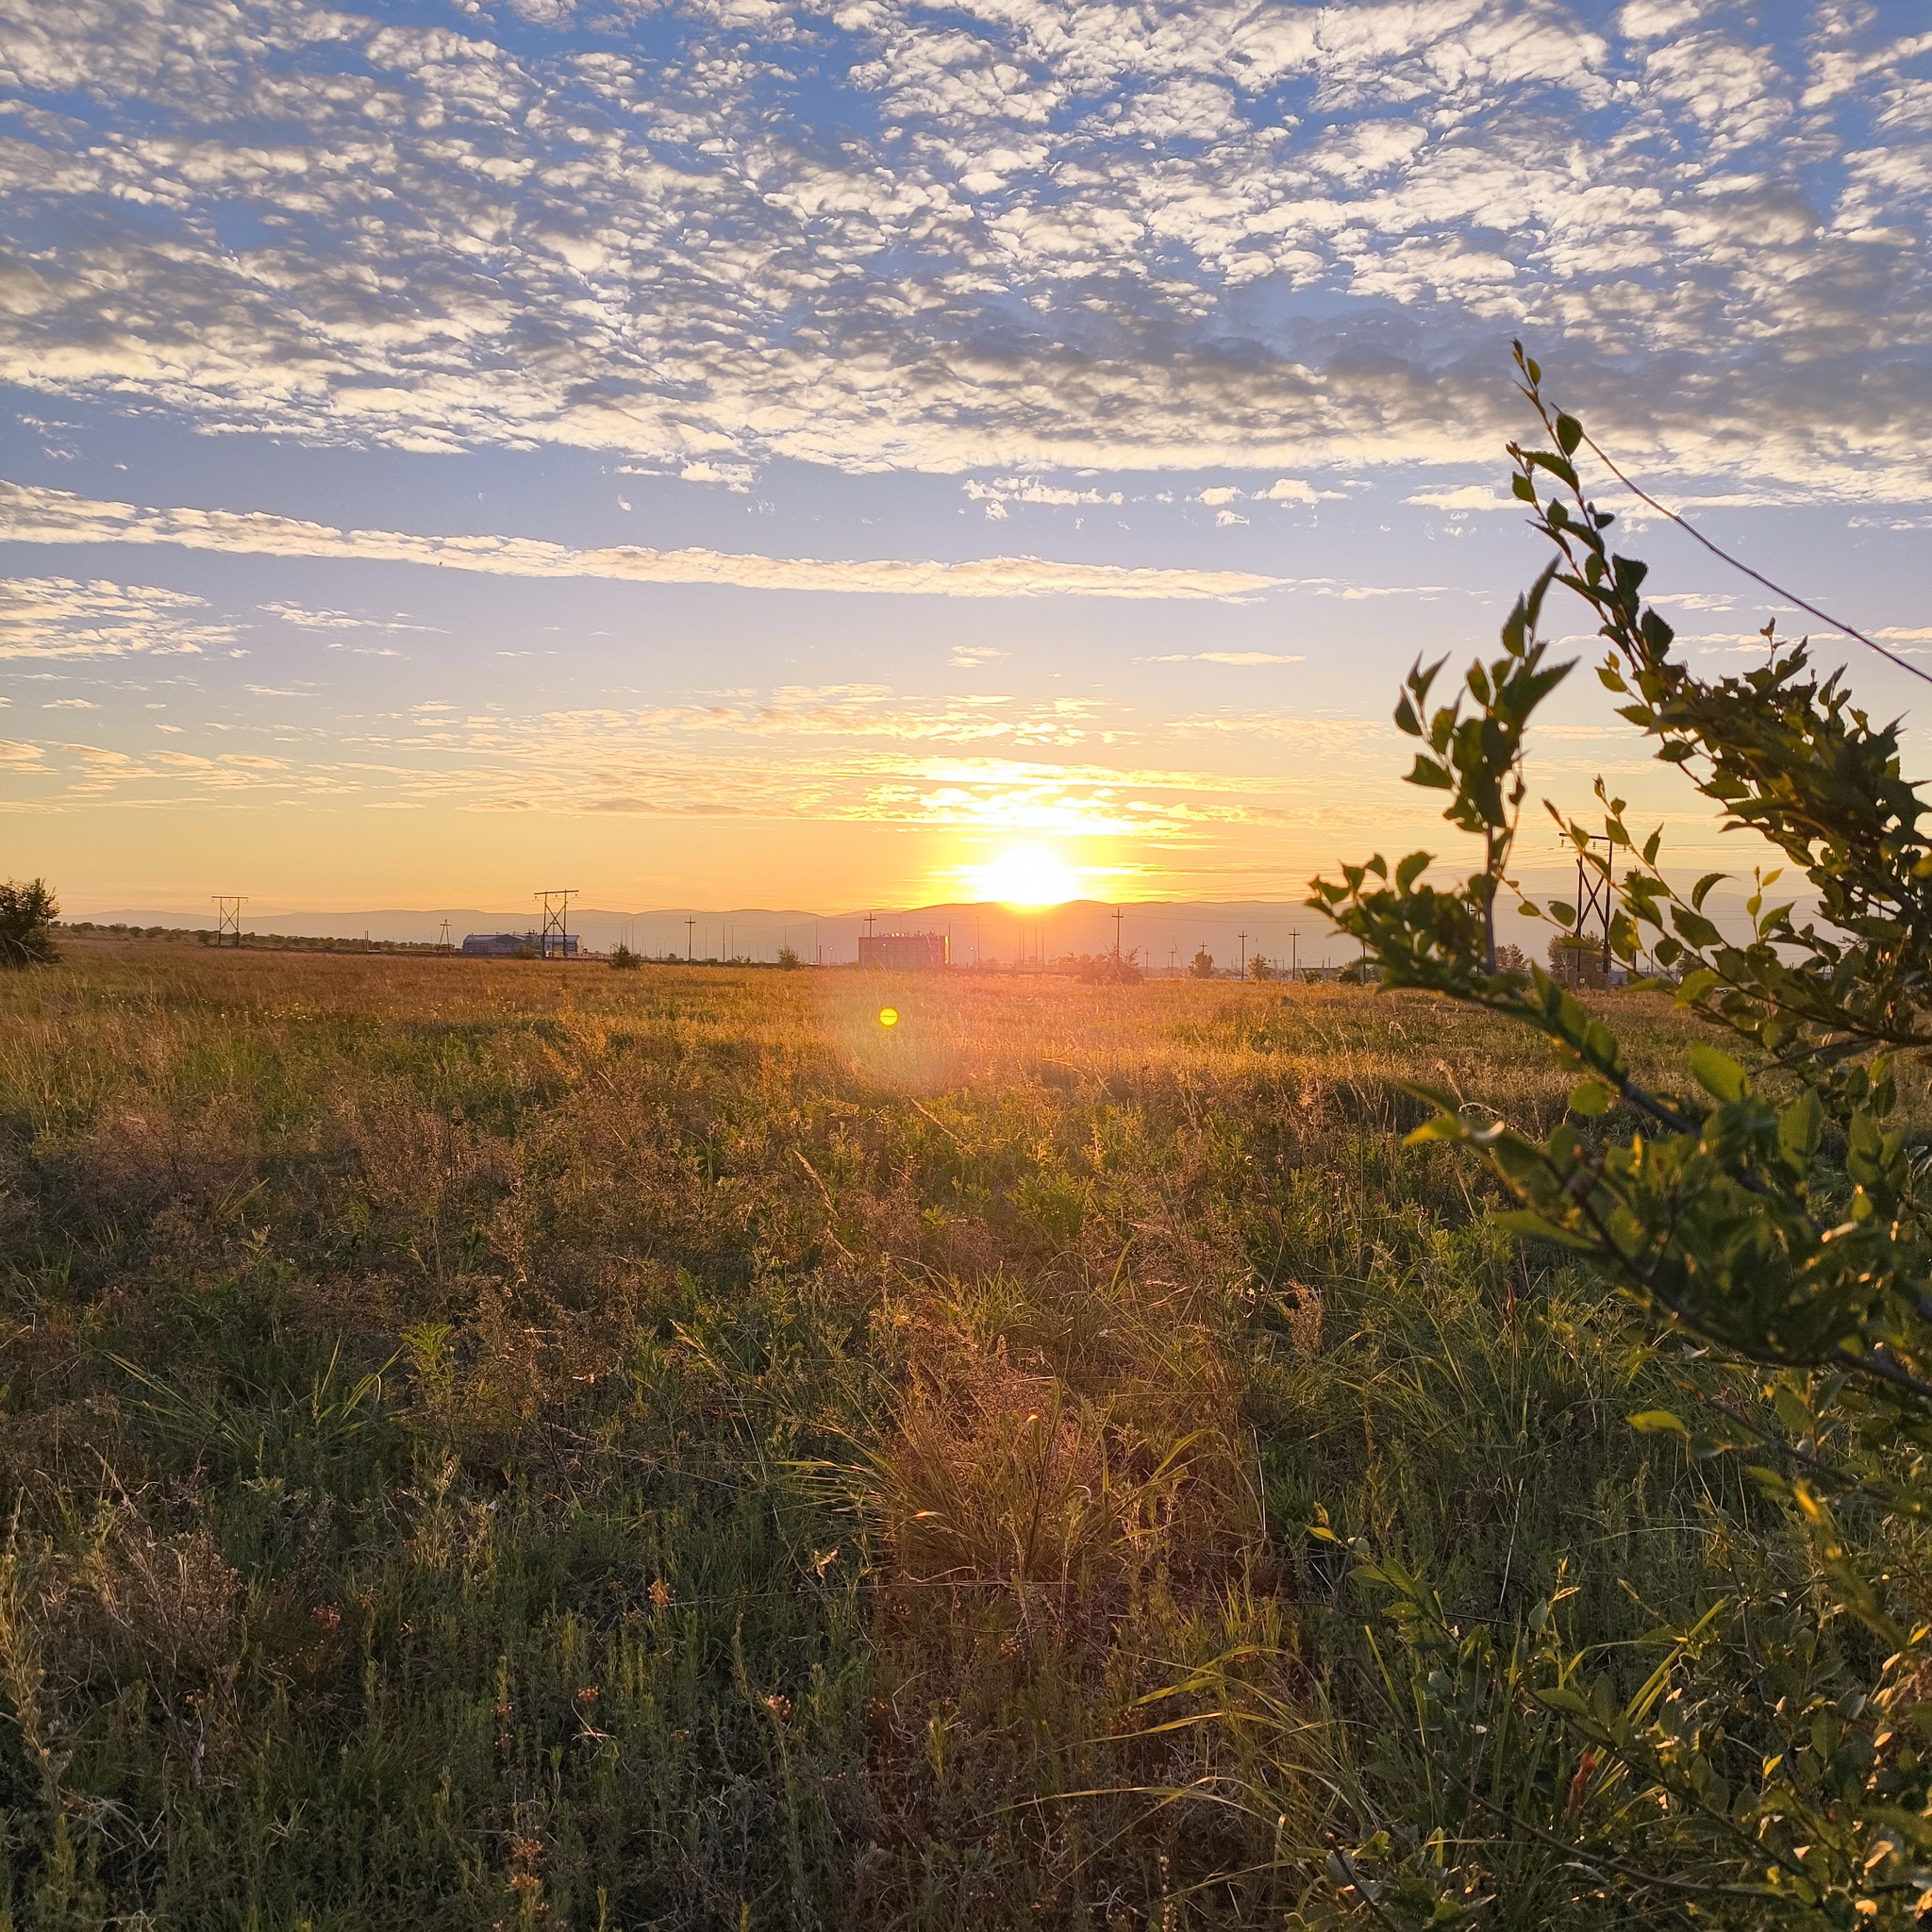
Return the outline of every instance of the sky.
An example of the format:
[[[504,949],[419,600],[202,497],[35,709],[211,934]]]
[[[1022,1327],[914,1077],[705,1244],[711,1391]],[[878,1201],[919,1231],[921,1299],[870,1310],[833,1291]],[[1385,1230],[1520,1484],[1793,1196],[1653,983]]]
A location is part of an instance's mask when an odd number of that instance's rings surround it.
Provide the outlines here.
[[[1504,441],[1527,432],[1507,348],[1524,339],[1557,397],[1658,496],[1790,590],[1932,667],[1932,36],[1923,6],[1434,0],[1331,5],[1086,0],[400,0],[358,9],[253,0],[0,0],[0,874],[48,876],[74,915],[248,893],[255,908],[527,904],[538,887],[572,885],[599,906],[851,908],[1015,894],[1017,878],[1101,899],[1298,899],[1310,874],[1379,848],[1468,857],[1411,788],[1389,711],[1410,661],[1482,651],[1542,556],[1507,498]],[[1749,861],[1615,719],[1586,661],[1550,708],[1532,758],[1535,794],[1581,812],[1601,773],[1687,867]],[[1806,622],[1653,517],[1618,525],[1701,665],[1744,666],[1766,617]],[[1816,624],[1874,711],[1913,718],[1923,688]],[[1593,656],[1578,607],[1552,611],[1567,655]],[[1524,847],[1532,877],[1556,836],[1538,825]]]

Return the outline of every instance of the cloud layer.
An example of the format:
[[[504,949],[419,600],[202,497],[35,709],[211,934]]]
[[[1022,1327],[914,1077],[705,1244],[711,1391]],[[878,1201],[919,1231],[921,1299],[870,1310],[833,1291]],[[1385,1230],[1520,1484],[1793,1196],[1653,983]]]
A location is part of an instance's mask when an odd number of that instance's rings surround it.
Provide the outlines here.
[[[394,562],[525,578],[590,578],[657,584],[733,586],[745,589],[968,597],[1076,595],[1139,599],[1240,600],[1290,581],[1253,573],[1208,569],[1131,567],[1005,557],[952,562],[919,559],[820,560],[724,553],[700,548],[662,551],[629,545],[579,549],[534,538],[493,536],[432,537],[385,530],[351,530],[263,513],[190,508],[142,508],[40,487],[0,482],[0,541],[167,545],[197,551],[314,559]],[[357,623],[338,612],[295,612],[291,620],[313,627],[341,627]]]
[[[1932,42],[1908,6],[1812,5],[1777,30],[1736,4],[1633,0],[1607,24],[1548,0],[1362,0],[1321,8],[1269,0],[967,0],[941,12],[904,0],[533,0],[432,27],[281,0],[0,0],[0,374],[42,391],[160,406],[200,424],[416,449],[568,443],[730,480],[776,455],[844,466],[999,471],[989,512],[1054,469],[1469,460],[1512,408],[1501,368],[1509,332],[1532,335],[1574,398],[1653,472],[1768,479],[1813,494],[1899,499],[1924,492],[1932,419],[1925,240],[1932,216]]]

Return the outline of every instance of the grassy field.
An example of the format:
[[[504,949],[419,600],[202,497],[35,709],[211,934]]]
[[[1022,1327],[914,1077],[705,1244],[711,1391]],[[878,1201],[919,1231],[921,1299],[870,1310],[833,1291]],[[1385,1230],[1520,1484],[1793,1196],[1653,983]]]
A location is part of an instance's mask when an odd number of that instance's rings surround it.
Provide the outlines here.
[[[1426,1573],[1459,1616],[1504,1630],[1565,1574],[1576,1632],[1614,1644],[1692,1605],[1749,1507],[1619,1419],[1644,1402],[1631,1356],[1587,1285],[1522,1255],[1484,1225],[1481,1184],[1444,1152],[1398,1144],[1421,1112],[1390,1083],[1418,1076],[1547,1125],[1568,1083],[1540,1046],[1433,1003],[1343,989],[1058,983],[285,956],[75,941],[64,965],[0,982],[0,1462],[8,1523],[0,1576],[0,1925],[275,1928],[1195,1927],[1351,1924],[1358,1907],[1324,1878],[1324,1847],[1442,1813],[1428,1757],[1391,1717],[1375,1610],[1317,1524]],[[1486,1924],[1596,1924],[1586,1880],[1531,1845]],[[1669,1010],[1623,1003],[1640,1042],[1681,1038]]]

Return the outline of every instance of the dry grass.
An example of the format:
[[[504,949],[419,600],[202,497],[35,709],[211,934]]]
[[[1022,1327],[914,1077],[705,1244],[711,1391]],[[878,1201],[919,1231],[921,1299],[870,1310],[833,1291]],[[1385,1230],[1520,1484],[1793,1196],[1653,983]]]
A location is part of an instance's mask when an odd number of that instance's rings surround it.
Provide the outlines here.
[[[1586,1509],[1606,1550],[1682,1504],[1603,1434],[1620,1373],[1579,1302],[1484,1230],[1469,1181],[1441,1155],[1395,1144],[1413,1109],[1391,1083],[1421,1073],[1538,1124],[1561,1105],[1562,1074],[1530,1046],[1433,1003],[1321,989],[919,978],[249,954],[75,942],[69,965],[0,982],[0,1277],[7,1323],[0,1470],[13,1525],[1,1563],[0,1924],[598,1926],[1257,1924],[1304,1894],[1365,1696],[1358,1607],[1305,1530],[1319,1501],[1341,1529],[1448,1561],[1452,1585],[1493,1607],[1547,1572]],[[1310,1726],[1321,1749],[1259,1756],[1240,1727],[1155,1730],[1153,1695],[1237,1652],[1236,1696]],[[1610,1553],[1581,1569],[1590,1613],[1619,1628]],[[1247,1794],[1237,1807],[1162,1803],[1183,1788]]]

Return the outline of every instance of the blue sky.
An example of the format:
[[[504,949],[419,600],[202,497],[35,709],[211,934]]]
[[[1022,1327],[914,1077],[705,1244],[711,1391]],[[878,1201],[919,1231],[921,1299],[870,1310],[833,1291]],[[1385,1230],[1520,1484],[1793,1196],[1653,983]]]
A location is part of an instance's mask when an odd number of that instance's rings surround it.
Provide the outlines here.
[[[345,11],[289,4],[0,0],[0,872],[48,873],[76,911],[246,891],[266,904],[516,903],[560,867],[603,904],[816,904],[958,896],[1016,842],[1054,852],[1098,896],[1284,896],[1337,858],[1430,840],[1427,801],[1401,788],[1387,711],[1411,657],[1480,648],[1540,558],[1503,498],[1502,441],[1522,431],[1507,345],[1521,333],[1599,437],[1710,532],[1907,654],[1929,646],[1932,40],[1922,7],[1483,4],[1230,6],[434,0]],[[1597,770],[1665,820],[1687,865],[1720,848],[1684,798],[1607,720],[1587,673],[1563,695],[1537,754],[1541,789],[1580,809]],[[1691,652],[1746,651],[1769,606],[1666,526],[1637,525]],[[1908,680],[1867,660],[1855,669],[1875,709],[1911,709]]]

